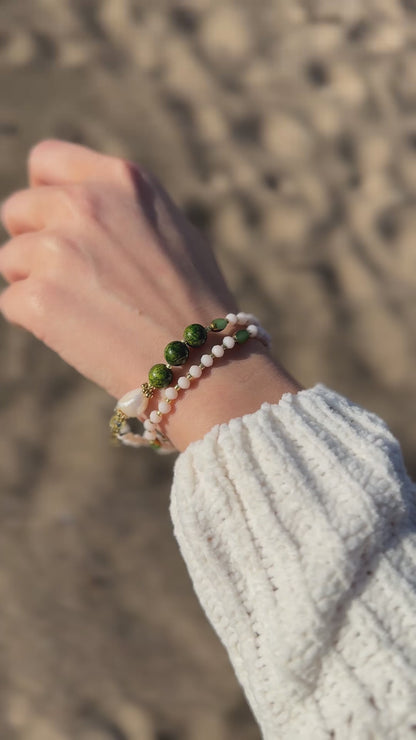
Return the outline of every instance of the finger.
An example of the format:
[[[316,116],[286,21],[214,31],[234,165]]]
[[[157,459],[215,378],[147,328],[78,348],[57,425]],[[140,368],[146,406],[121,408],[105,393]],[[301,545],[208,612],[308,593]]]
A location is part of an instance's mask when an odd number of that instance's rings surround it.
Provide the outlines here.
[[[36,244],[35,243],[36,239],[34,234],[23,234],[12,239],[0,248],[0,273],[5,279],[9,283],[26,279],[31,274],[37,254]]]
[[[45,227],[47,223],[55,212],[56,198],[56,189],[45,187],[18,191],[8,198],[3,204],[1,208],[1,219],[6,230],[13,236],[32,231],[37,231]]]
[[[46,185],[54,185],[83,182],[89,180],[111,182],[117,182],[121,185],[131,186],[138,172],[137,168],[131,163],[119,158],[99,153],[89,148],[77,144],[56,140],[47,140],[39,143],[31,150],[28,161],[29,181],[31,186]]]

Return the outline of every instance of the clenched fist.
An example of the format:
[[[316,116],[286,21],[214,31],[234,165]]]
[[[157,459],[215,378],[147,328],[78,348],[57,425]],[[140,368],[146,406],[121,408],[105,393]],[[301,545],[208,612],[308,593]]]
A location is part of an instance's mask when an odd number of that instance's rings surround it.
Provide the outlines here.
[[[59,141],[43,141],[31,151],[28,163],[29,187],[12,195],[3,205],[1,213],[3,222],[11,238],[0,250],[0,271],[10,285],[0,294],[0,308],[6,319],[30,331],[81,373],[117,398],[143,382],[151,365],[163,360],[163,349],[170,340],[180,338],[184,326],[195,321],[206,323],[237,308],[210,248],[152,176],[130,162],[98,153],[81,146]],[[180,449],[201,436],[214,424],[257,409],[262,400],[277,400],[285,390],[297,391],[299,387],[271,359],[266,350],[259,346],[253,354],[243,350],[232,374],[226,362],[182,399],[166,424],[166,431]],[[197,402],[200,419],[188,417]],[[258,379],[266,383],[259,396]]]

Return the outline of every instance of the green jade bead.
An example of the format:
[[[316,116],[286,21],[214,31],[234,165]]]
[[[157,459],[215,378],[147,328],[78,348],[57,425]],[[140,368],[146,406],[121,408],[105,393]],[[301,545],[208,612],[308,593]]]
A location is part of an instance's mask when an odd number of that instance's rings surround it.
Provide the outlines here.
[[[173,373],[166,365],[159,363],[152,366],[149,372],[148,376],[150,385],[156,388],[164,388],[170,385],[173,379]]]
[[[183,338],[187,345],[191,347],[200,347],[205,343],[207,339],[208,333],[206,328],[200,324],[194,323],[185,328]]]
[[[210,330],[214,332],[218,332],[224,330],[228,324],[229,323],[227,319],[225,318],[217,318],[212,321],[209,327]]]
[[[164,355],[166,362],[170,365],[175,366],[179,366],[185,364],[189,357],[189,350],[187,346],[184,342],[180,341],[171,341],[166,347],[164,351]]]
[[[238,344],[242,344],[246,342],[250,337],[249,333],[246,329],[242,329],[235,332],[234,337],[236,341]]]

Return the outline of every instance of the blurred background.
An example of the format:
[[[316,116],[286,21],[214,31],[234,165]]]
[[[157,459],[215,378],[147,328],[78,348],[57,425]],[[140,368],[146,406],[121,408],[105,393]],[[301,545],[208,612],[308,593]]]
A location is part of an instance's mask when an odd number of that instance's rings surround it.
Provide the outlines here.
[[[0,13],[0,198],[26,185],[25,162],[29,147],[41,138],[60,137],[132,159],[153,170],[212,243],[244,310],[256,312],[273,335],[275,354],[306,387],[320,380],[383,416],[400,440],[410,472],[416,476],[416,380],[415,365],[416,265],[416,0],[1,0]],[[1,320],[0,407],[0,739],[7,740],[259,740],[260,736],[223,649],[199,605],[175,541],[168,511],[173,459],[108,445],[107,426],[114,402],[26,332]]]

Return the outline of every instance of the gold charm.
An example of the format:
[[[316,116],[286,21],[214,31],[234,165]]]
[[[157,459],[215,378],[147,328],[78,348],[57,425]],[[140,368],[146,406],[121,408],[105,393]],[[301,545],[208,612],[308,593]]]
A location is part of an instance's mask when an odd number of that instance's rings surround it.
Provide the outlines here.
[[[128,418],[126,414],[120,409],[115,409],[115,410],[110,420],[109,424],[111,431],[111,433],[113,440],[116,440],[117,436],[120,432],[122,425]]]

